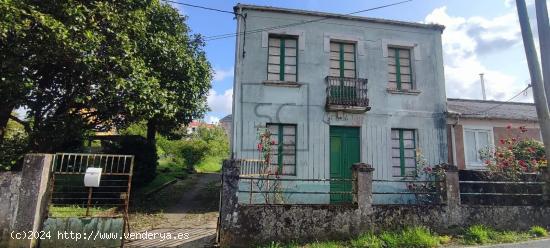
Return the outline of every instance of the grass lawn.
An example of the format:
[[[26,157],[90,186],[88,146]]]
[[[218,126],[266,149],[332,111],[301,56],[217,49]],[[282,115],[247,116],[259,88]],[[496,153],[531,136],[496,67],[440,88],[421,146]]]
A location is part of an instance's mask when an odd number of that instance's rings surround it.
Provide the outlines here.
[[[48,208],[48,212],[50,217],[85,217],[86,215],[87,208],[75,205],[73,206],[54,206],[50,205]],[[88,216],[95,217],[102,217],[121,216],[122,212],[120,211],[116,212],[117,208],[115,207],[90,207]]]
[[[441,247],[450,246],[455,247],[463,245],[478,245],[519,242],[548,236],[548,232],[544,227],[535,226],[526,232],[504,231],[499,231],[480,225],[475,225],[463,230],[461,234],[456,236],[440,235],[429,230],[423,227],[410,227],[400,231],[385,231],[377,234],[371,233],[366,233],[360,236],[355,239],[343,241],[331,241],[317,242],[302,244],[295,242],[285,244],[274,242],[257,247],[276,248],[281,248],[285,247],[292,248],[336,248],[345,247],[392,248],[406,248],[411,247],[424,248]]]
[[[217,172],[221,171],[222,162],[225,157],[219,156],[220,157],[214,156],[207,156],[202,160],[195,166],[195,170],[200,173]]]

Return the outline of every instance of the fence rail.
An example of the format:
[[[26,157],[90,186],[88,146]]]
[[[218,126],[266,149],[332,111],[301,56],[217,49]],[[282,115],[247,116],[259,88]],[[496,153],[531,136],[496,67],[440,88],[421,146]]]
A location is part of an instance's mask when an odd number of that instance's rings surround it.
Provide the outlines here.
[[[525,174],[520,176],[521,181],[501,179],[492,180],[491,178],[481,172],[465,171],[461,171],[459,183],[460,193],[460,200],[461,204],[470,205],[491,205],[510,206],[533,205],[540,205],[544,204],[544,193],[543,188],[546,184],[535,174]]]
[[[427,205],[442,204],[442,198],[444,180],[408,180],[407,179],[401,180],[379,180],[375,179],[373,182],[373,204],[378,205]]]
[[[241,203],[248,204],[311,204],[334,203],[351,203],[354,194],[357,194],[352,190],[353,179],[309,179],[289,178],[271,175],[264,176],[239,176],[240,183],[238,192],[240,195],[239,199]],[[299,198],[294,196],[299,194]]]

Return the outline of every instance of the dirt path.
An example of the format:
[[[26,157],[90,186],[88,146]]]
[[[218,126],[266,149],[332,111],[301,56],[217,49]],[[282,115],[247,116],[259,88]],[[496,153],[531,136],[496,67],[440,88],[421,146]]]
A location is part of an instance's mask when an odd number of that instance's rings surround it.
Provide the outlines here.
[[[179,198],[176,203],[164,209],[163,220],[153,228],[141,233],[154,233],[158,234],[156,239],[142,239],[130,241],[125,245],[128,247],[211,247],[215,241],[216,228],[218,213],[220,174],[215,173],[193,174],[195,183],[176,195],[170,196]],[[179,236],[183,235],[188,237],[181,239],[174,239]],[[169,236],[173,237],[170,239],[166,238]]]

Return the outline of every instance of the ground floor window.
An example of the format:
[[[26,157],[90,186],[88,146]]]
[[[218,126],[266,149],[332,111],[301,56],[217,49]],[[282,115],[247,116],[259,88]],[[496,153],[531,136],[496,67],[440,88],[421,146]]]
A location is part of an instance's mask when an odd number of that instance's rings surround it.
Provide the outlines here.
[[[416,172],[416,135],[415,130],[407,129],[391,129],[392,163],[392,176],[397,177],[413,176]]]
[[[271,135],[271,140],[275,142],[273,142],[272,147],[271,166],[276,166],[278,173],[282,175],[296,175],[296,139],[297,135],[296,130],[296,124],[267,124],[267,127]]]
[[[486,149],[493,144],[492,140],[493,134],[491,128],[468,128],[464,127],[464,152],[465,156],[466,166],[471,167],[477,167],[484,166],[484,163],[480,153],[481,149]]]

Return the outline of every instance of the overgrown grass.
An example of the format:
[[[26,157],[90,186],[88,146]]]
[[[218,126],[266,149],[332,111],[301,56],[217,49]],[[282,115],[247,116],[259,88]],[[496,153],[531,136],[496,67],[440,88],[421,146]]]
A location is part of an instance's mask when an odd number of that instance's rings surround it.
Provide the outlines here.
[[[511,243],[523,241],[527,240],[531,238],[541,237],[545,237],[544,234],[548,235],[547,230],[542,227],[538,226],[534,226],[527,232],[505,231],[498,231],[488,227],[481,225],[475,225],[466,229],[462,238],[461,243],[469,245],[484,244]]]
[[[161,186],[168,182],[169,182],[175,179],[184,179],[187,177],[187,173],[183,164],[169,158],[163,158],[158,161],[157,174],[155,178],[149,183],[141,187],[135,189],[132,193],[134,196],[139,195],[145,194],[159,188]]]
[[[548,231],[544,228],[540,226],[534,226],[529,230],[529,234],[530,234],[535,237],[547,237],[548,235]]]
[[[458,243],[469,245],[473,245],[505,243],[519,242],[538,237],[545,237],[549,234],[545,228],[538,226],[534,226],[527,232],[501,231],[497,231],[482,225],[474,225],[464,230],[464,233],[458,238],[445,235],[439,235],[430,231],[427,227],[407,227],[400,231],[384,231],[378,234],[370,232],[361,235],[355,239],[344,241],[334,241],[316,242],[305,244],[299,244],[295,242],[285,244],[276,242],[272,242],[262,247],[271,248],[291,248],[295,247],[310,248],[323,248],[344,247],[361,248],[365,247],[372,248],[426,248],[439,247],[451,244],[455,245]]]
[[[221,170],[222,162],[224,158],[225,157],[217,156],[207,156],[199,162],[195,167],[195,170],[202,173],[207,172],[218,172]]]
[[[88,214],[86,216],[87,208],[85,207],[81,207],[76,205],[68,206],[54,206],[50,205],[48,208],[48,213],[50,217],[83,217],[87,216],[96,217],[104,217],[121,215],[122,212],[118,211],[117,213],[117,208],[112,207],[106,208],[108,207],[90,207]]]

